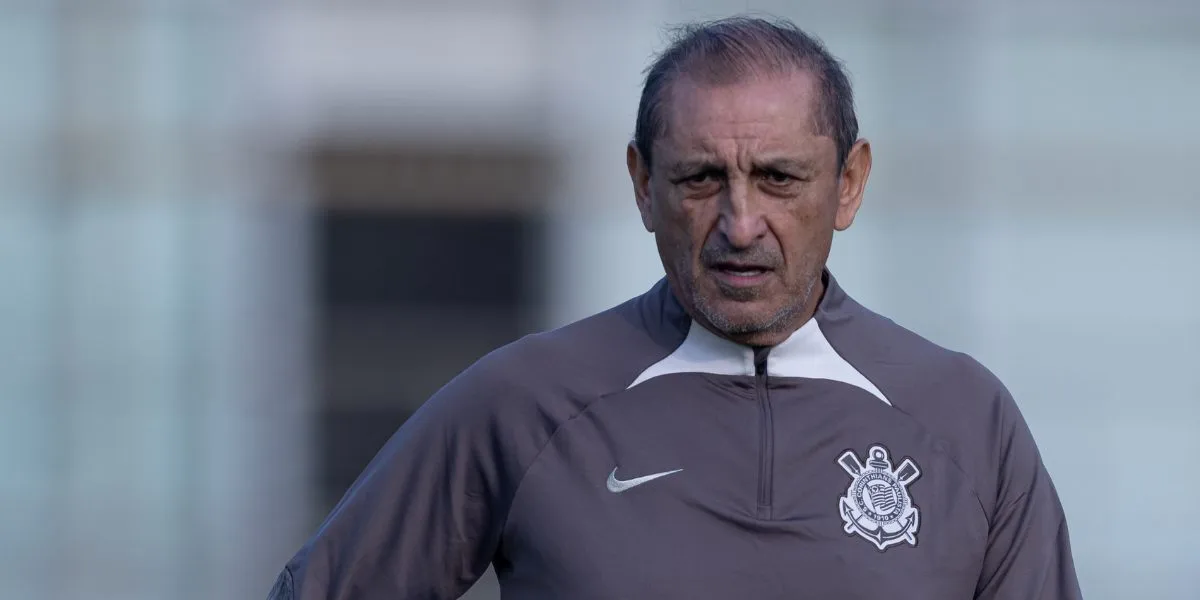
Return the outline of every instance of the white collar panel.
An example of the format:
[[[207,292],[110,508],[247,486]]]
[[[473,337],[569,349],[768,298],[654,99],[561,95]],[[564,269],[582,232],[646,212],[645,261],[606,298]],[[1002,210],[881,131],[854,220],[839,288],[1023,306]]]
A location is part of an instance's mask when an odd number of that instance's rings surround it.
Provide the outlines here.
[[[865,390],[887,405],[892,404],[877,387],[836,351],[822,332],[817,320],[813,317],[777,347],[772,348],[767,360],[767,375],[773,377],[792,377],[838,381]],[[692,321],[685,339],[674,352],[645,370],[630,384],[630,388],[655,377],[675,373],[704,373],[735,376],[751,376],[755,375],[753,349],[720,337]]]

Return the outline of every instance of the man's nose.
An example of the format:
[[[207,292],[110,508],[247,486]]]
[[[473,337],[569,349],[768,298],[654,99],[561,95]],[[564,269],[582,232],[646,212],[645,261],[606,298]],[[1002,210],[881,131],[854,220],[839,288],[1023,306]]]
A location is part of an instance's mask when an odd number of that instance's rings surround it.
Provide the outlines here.
[[[748,185],[735,183],[728,186],[722,204],[719,227],[722,234],[734,248],[747,248],[752,246],[761,238],[766,235],[768,229],[764,212],[759,202]]]

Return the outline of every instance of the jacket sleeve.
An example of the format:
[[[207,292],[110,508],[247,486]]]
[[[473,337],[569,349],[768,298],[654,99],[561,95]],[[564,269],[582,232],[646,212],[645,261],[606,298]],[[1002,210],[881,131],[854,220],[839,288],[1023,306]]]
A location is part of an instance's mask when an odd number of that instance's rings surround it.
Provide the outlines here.
[[[1054,485],[1043,463],[1031,432],[1009,393],[1002,389],[995,413],[997,426],[996,434],[999,475],[995,508],[990,518],[988,545],[975,597],[979,600],[1079,600],[1081,594],[1074,567],[1065,515]]]
[[[525,408],[506,406],[505,399],[515,395],[478,363],[433,396],[411,416],[378,453],[309,540],[285,566],[270,593],[269,600],[458,599],[483,574],[496,552],[511,499],[521,474],[521,461],[533,455],[547,435],[513,430],[499,420],[504,415],[530,423]]]

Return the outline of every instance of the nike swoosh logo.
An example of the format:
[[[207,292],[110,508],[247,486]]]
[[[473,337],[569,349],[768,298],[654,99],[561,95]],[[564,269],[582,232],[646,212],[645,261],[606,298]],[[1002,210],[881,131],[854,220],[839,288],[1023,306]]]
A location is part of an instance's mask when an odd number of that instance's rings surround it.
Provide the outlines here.
[[[623,492],[653,480],[680,472],[684,469],[678,469],[670,471],[662,472],[635,478],[626,480],[620,480],[616,478],[617,468],[614,468],[607,481],[607,488],[610,492],[617,493]]]

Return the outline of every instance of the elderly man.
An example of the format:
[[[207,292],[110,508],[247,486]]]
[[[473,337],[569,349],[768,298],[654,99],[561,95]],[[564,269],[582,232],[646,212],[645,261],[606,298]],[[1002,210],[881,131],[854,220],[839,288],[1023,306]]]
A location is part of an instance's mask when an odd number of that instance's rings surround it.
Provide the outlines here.
[[[878,598],[1046,600],[1079,598],[1063,511],[1030,432],[1004,385],[971,357],[936,346],[856,303],[825,268],[833,234],[852,225],[872,165],[871,146],[858,135],[850,84],[838,63],[819,42],[788,23],[736,18],[689,27],[649,68],[627,161],[641,221],[655,237],[666,277],[644,295],[561,329],[525,338],[489,354],[441,389],[396,433],[312,538],[283,570],[271,595],[277,600],[457,598],[492,564],[507,599],[701,598]]]

